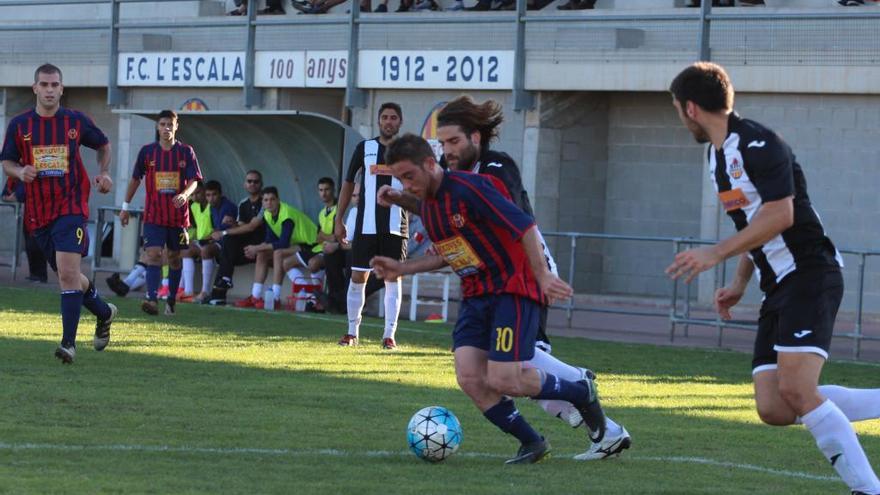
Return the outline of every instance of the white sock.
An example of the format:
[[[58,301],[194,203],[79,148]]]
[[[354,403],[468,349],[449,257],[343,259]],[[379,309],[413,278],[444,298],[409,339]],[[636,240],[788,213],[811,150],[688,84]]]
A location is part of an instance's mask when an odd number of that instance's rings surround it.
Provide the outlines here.
[[[819,406],[803,416],[803,423],[814,437],[819,448],[851,490],[869,493],[880,493],[880,483],[869,462],[848,419],[832,400],[827,400]]]
[[[182,258],[182,285],[185,295],[193,295],[194,289],[194,280],[195,264],[193,258]]]
[[[251,294],[254,299],[262,299],[263,297],[263,284],[261,283],[253,283],[252,288],[252,292]]]
[[[213,274],[215,263],[213,259],[202,259],[202,292],[209,293],[211,292],[213,278]]]
[[[365,303],[365,299],[366,283],[361,284],[350,281],[347,298],[347,309],[349,325],[348,334],[357,337],[359,334],[359,328],[362,317],[362,310]]]
[[[124,283],[129,286],[130,290],[134,288],[133,286],[136,282],[138,278],[143,277],[146,271],[145,267],[137,263],[132,269],[128,275],[123,280]]]
[[[145,273],[141,273],[132,283],[128,284],[131,290],[135,290],[138,289],[146,284],[146,280]]]
[[[290,281],[297,284],[297,280],[305,277],[304,273],[299,267],[295,267],[288,270],[287,275]]]
[[[321,289],[323,288],[325,272],[324,270],[320,270],[312,274],[312,278],[315,283],[319,284]]]
[[[401,305],[401,279],[393,281],[385,281],[385,294],[384,298],[385,320],[385,324],[383,338],[389,338],[394,339]]]
[[[582,369],[565,363],[548,353],[536,347],[534,357],[527,363],[537,369],[553,374],[562,379],[574,382],[582,379]]]
[[[282,295],[282,285],[278,284],[273,284],[272,289],[276,300],[280,300]]]
[[[823,385],[818,387],[819,393],[836,404],[837,406],[851,422],[880,418],[880,389],[852,389],[836,385]],[[802,417],[796,417],[795,424],[802,424]]]

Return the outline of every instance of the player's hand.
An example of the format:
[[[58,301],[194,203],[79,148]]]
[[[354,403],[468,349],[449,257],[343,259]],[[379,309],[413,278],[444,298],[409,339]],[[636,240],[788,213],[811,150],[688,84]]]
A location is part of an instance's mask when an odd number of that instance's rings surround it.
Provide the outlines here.
[[[181,208],[185,206],[188,200],[187,196],[183,194],[177,194],[173,199],[172,201],[173,205],[177,208]]]
[[[381,206],[386,207],[390,207],[396,204],[396,202],[402,195],[401,191],[392,187],[389,185],[383,185],[377,192],[377,203]]]
[[[215,241],[219,241],[222,240],[223,236],[222,231],[213,231],[211,234],[211,239]]]
[[[225,215],[221,220],[221,225],[227,225],[225,226],[234,225],[235,223],[235,219],[229,215]]]
[[[573,289],[565,282],[548,270],[538,277],[538,282],[549,303],[552,304],[557,300],[562,300],[570,298],[573,294]]]
[[[722,257],[718,255],[714,246],[706,246],[681,252],[676,255],[674,261],[664,272],[673,279],[677,279],[681,277],[685,277],[685,283],[689,283],[699,274],[715,266],[722,261]]]
[[[22,182],[27,183],[31,183],[36,179],[37,175],[36,168],[32,165],[23,165],[19,170],[18,177]]]
[[[10,193],[8,194],[3,196],[2,199],[3,201],[10,202],[14,202],[16,201],[16,197],[14,193]]]
[[[386,280],[395,280],[402,275],[402,263],[399,261],[388,257],[376,256],[371,259],[370,265],[377,277]]]
[[[124,210],[119,212],[118,216],[119,216],[120,223],[121,223],[123,227],[127,226],[129,222],[130,216],[129,212]]]
[[[344,223],[336,222],[334,228],[334,235],[339,243],[342,245],[348,245],[347,234],[347,229]]]
[[[340,247],[338,243],[336,242],[325,241],[323,244],[323,252],[326,254],[332,254],[336,252],[339,248]]]
[[[104,174],[100,174],[95,177],[95,182],[100,193],[105,194],[109,192],[112,188],[113,182],[109,175],[105,173]]]
[[[738,303],[744,294],[744,288],[736,285],[730,285],[730,286],[717,289],[715,293],[714,304],[716,310],[723,320],[728,320],[732,319],[730,309]]]

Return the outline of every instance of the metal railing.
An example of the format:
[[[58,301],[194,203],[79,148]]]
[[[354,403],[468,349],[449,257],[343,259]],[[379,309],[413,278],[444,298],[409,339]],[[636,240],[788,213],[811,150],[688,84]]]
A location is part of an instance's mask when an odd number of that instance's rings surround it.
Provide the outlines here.
[[[28,0],[0,0],[0,7],[31,5],[79,5],[84,4],[111,5],[109,21],[54,22],[44,25],[53,30],[109,30],[108,70],[108,103],[117,107],[125,102],[125,94],[118,84],[117,75],[121,30],[181,28],[196,29],[219,27],[244,29],[245,63],[243,98],[245,106],[249,108],[259,105],[260,100],[254,74],[257,30],[262,27],[335,25],[345,27],[349,65],[347,76],[345,103],[347,107],[363,107],[366,102],[362,89],[357,86],[358,58],[362,37],[362,26],[377,25],[495,25],[510,26],[510,41],[504,43],[514,52],[513,99],[515,110],[533,108],[533,95],[525,87],[525,80],[528,33],[526,26],[551,23],[580,24],[588,30],[599,24],[637,21],[641,23],[680,21],[699,28],[684,36],[693,36],[692,60],[712,60],[712,23],[719,23],[722,29],[734,22],[750,23],[763,21],[806,22],[823,19],[858,22],[880,21],[880,9],[846,9],[823,12],[799,12],[750,9],[746,12],[726,9],[713,12],[711,2],[705,1],[700,9],[682,9],[678,12],[660,11],[655,14],[644,11],[633,14],[613,10],[606,12],[527,12],[527,0],[516,0],[516,10],[512,12],[435,14],[422,16],[384,14],[361,16],[355,0],[349,2],[349,15],[302,16],[287,18],[257,18],[257,1],[249,2],[247,15],[233,18],[201,18],[187,22],[169,20],[147,21],[120,19],[120,5],[160,1],[170,3],[185,0]],[[38,22],[0,25],[0,32],[33,31],[41,28]],[[837,26],[832,36],[842,36],[850,30]],[[848,51],[852,50],[852,43],[843,43]],[[411,44],[399,48],[412,50]],[[224,49],[236,49],[228,44]],[[717,40],[724,48],[724,40]]]
[[[116,216],[123,209],[113,206],[106,206],[97,208],[96,225],[96,231],[99,236],[114,220]],[[107,267],[102,265],[102,255],[100,246],[96,246],[91,262],[92,281],[95,281],[99,272],[112,273],[124,273],[129,270],[125,269]],[[140,240],[143,230],[143,223],[141,220],[143,216],[143,210],[139,209],[128,210],[131,217],[129,225],[133,222],[138,230],[137,237]],[[139,250],[140,243],[136,246]],[[110,218],[106,218],[109,212]]]
[[[689,325],[715,327],[717,334],[717,346],[723,346],[724,331],[728,329],[743,330],[757,332],[757,322],[745,320],[723,320],[717,315],[713,318],[694,317],[691,313],[692,289],[695,284],[686,284],[683,291],[680,280],[670,281],[672,285],[668,306],[665,310],[645,311],[596,306],[578,306],[573,297],[566,304],[552,306],[566,312],[567,324],[571,329],[574,312],[587,312],[635,316],[660,317],[669,319],[669,341],[674,342],[678,325],[683,326],[683,335],[688,338]],[[592,239],[667,244],[670,248],[670,263],[674,255],[691,246],[718,244],[716,240],[675,237],[620,235],[611,234],[572,232],[541,232],[545,238],[557,238],[568,239],[569,251],[567,282],[574,287],[577,262],[578,239]],[[862,341],[880,341],[880,336],[864,335],[864,312],[865,278],[867,260],[871,257],[880,257],[880,251],[852,249],[838,249],[841,254],[858,257],[855,319],[851,331],[833,333],[835,337],[852,339],[852,358],[860,359]],[[727,279],[727,263],[720,263],[716,268],[716,287],[724,287]]]
[[[14,228],[13,241],[13,249],[10,263],[0,263],[0,266],[8,266],[11,268],[12,280],[16,280],[17,270],[20,259],[20,254],[22,250],[22,231],[23,211],[22,204],[17,202],[0,202],[0,208],[6,209],[7,208],[12,209],[14,219],[13,230]]]

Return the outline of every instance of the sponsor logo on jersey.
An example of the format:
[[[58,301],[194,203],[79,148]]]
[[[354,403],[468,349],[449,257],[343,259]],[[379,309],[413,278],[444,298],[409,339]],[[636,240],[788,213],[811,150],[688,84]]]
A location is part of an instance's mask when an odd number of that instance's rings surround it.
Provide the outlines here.
[[[750,203],[741,189],[737,187],[737,189],[719,192],[719,198],[726,212],[728,212],[740,209],[746,206]]]
[[[147,167],[154,167],[156,166],[156,162],[153,160],[152,160],[147,163]]]
[[[22,136],[22,140],[25,141],[31,141],[32,134],[31,133],[27,133]]]
[[[747,148],[754,148],[752,147],[760,148],[764,147],[766,145],[766,141],[759,141],[755,140],[748,143]]]
[[[796,338],[800,339],[812,333],[812,330],[800,330],[802,331],[795,332],[794,335]]]
[[[496,162],[492,162],[487,164],[487,167],[495,167],[499,168],[503,167],[503,164]]]

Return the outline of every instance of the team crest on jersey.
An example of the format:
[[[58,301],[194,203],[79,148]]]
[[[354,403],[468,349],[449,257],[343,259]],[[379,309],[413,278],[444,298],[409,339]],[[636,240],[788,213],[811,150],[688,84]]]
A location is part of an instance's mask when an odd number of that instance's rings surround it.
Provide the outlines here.
[[[185,160],[181,160],[179,163],[179,168],[184,169],[186,166],[186,162]]]
[[[456,213],[457,214],[453,214],[450,218],[450,223],[457,228],[463,228],[466,222],[465,218],[460,214]]]
[[[741,178],[744,172],[742,165],[738,159],[734,157],[730,165],[728,170],[729,174],[733,179],[737,179]]]
[[[76,129],[70,129],[67,134],[68,134],[68,138],[72,140],[76,140],[78,136],[78,133]]]

